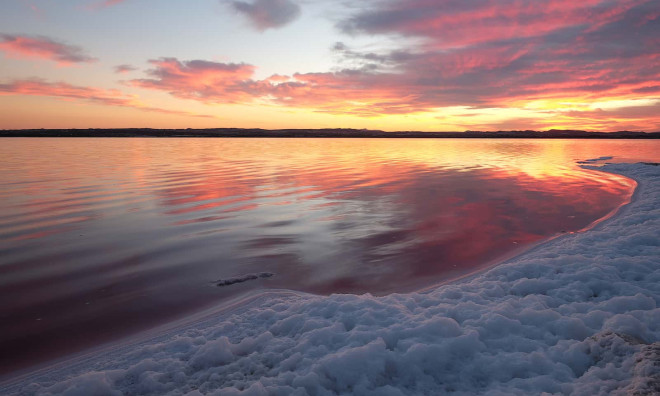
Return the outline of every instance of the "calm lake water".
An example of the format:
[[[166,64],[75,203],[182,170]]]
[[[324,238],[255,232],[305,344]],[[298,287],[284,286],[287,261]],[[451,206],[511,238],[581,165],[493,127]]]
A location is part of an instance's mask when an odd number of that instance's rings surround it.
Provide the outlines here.
[[[273,139],[61,139],[3,139],[0,144],[0,373],[5,373],[162,323],[258,288],[281,288],[316,293],[370,293],[378,295],[414,290],[468,273],[549,237],[581,229],[609,213],[627,199],[634,184],[627,178],[579,169],[574,161],[608,155],[619,161],[660,160],[660,141],[580,140]],[[265,272],[275,275],[219,288],[219,281]]]

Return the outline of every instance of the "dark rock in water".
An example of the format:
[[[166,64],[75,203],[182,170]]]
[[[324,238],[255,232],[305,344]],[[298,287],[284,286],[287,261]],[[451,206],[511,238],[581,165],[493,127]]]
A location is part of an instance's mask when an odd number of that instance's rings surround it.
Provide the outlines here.
[[[249,274],[243,275],[238,277],[234,277],[225,279],[220,279],[212,282],[219,287],[232,285],[238,283],[242,283],[247,281],[254,280],[261,278],[268,278],[273,276],[273,273],[265,272],[261,272],[263,273]]]

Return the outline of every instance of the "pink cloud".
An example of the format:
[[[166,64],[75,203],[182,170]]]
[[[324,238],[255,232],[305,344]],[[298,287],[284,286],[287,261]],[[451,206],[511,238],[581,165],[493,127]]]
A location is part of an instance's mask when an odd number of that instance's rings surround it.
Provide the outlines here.
[[[200,60],[182,62],[175,58],[162,58],[148,61],[155,67],[147,72],[153,78],[131,80],[129,84],[144,88],[168,91],[174,96],[182,98],[211,102],[216,101],[233,103],[249,101],[254,95],[249,93],[242,85],[248,81],[254,72],[254,67],[246,64],[222,63]]]
[[[0,50],[6,52],[8,55],[19,58],[37,58],[50,60],[65,66],[77,63],[88,63],[96,61],[96,59],[88,56],[82,48],[60,42],[44,36],[24,36],[18,35],[0,34]]]
[[[221,63],[201,60],[181,61],[175,58],[163,58],[149,61],[155,67],[147,72],[151,78],[129,80],[128,84],[143,88],[165,91],[176,97],[211,103],[254,103],[258,101],[291,106],[313,108],[320,112],[343,113],[371,116],[383,113],[402,113],[420,111],[428,107],[427,104],[416,103],[411,97],[404,86],[396,86],[391,75],[373,74],[366,72],[349,70],[332,73],[300,73],[289,76],[274,75],[263,80],[252,79],[256,67],[247,64]]]

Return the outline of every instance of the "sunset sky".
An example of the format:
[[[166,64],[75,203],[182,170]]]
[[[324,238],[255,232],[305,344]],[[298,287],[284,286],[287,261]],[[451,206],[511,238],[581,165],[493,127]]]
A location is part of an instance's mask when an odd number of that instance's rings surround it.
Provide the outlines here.
[[[363,0],[192,0],[5,0],[0,5],[0,128],[100,128],[123,127],[183,128],[237,127],[250,128],[363,128],[389,130],[443,131],[564,128],[607,131],[626,130],[660,131],[660,0]]]

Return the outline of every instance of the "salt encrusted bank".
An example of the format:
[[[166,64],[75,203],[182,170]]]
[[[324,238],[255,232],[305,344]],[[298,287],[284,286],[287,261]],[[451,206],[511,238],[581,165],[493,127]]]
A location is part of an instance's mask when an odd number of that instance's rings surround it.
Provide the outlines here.
[[[476,276],[423,293],[399,294],[382,297],[345,295],[319,296],[289,294],[269,297],[140,344],[36,376],[0,388],[0,393],[35,395],[131,395],[136,394],[301,395],[362,394],[367,395],[454,394],[525,395],[546,393],[583,395],[614,394],[658,394],[660,388],[660,167],[641,164],[612,164],[600,169],[634,178],[640,183],[632,202],[612,218],[587,232],[558,238],[519,257]]]

